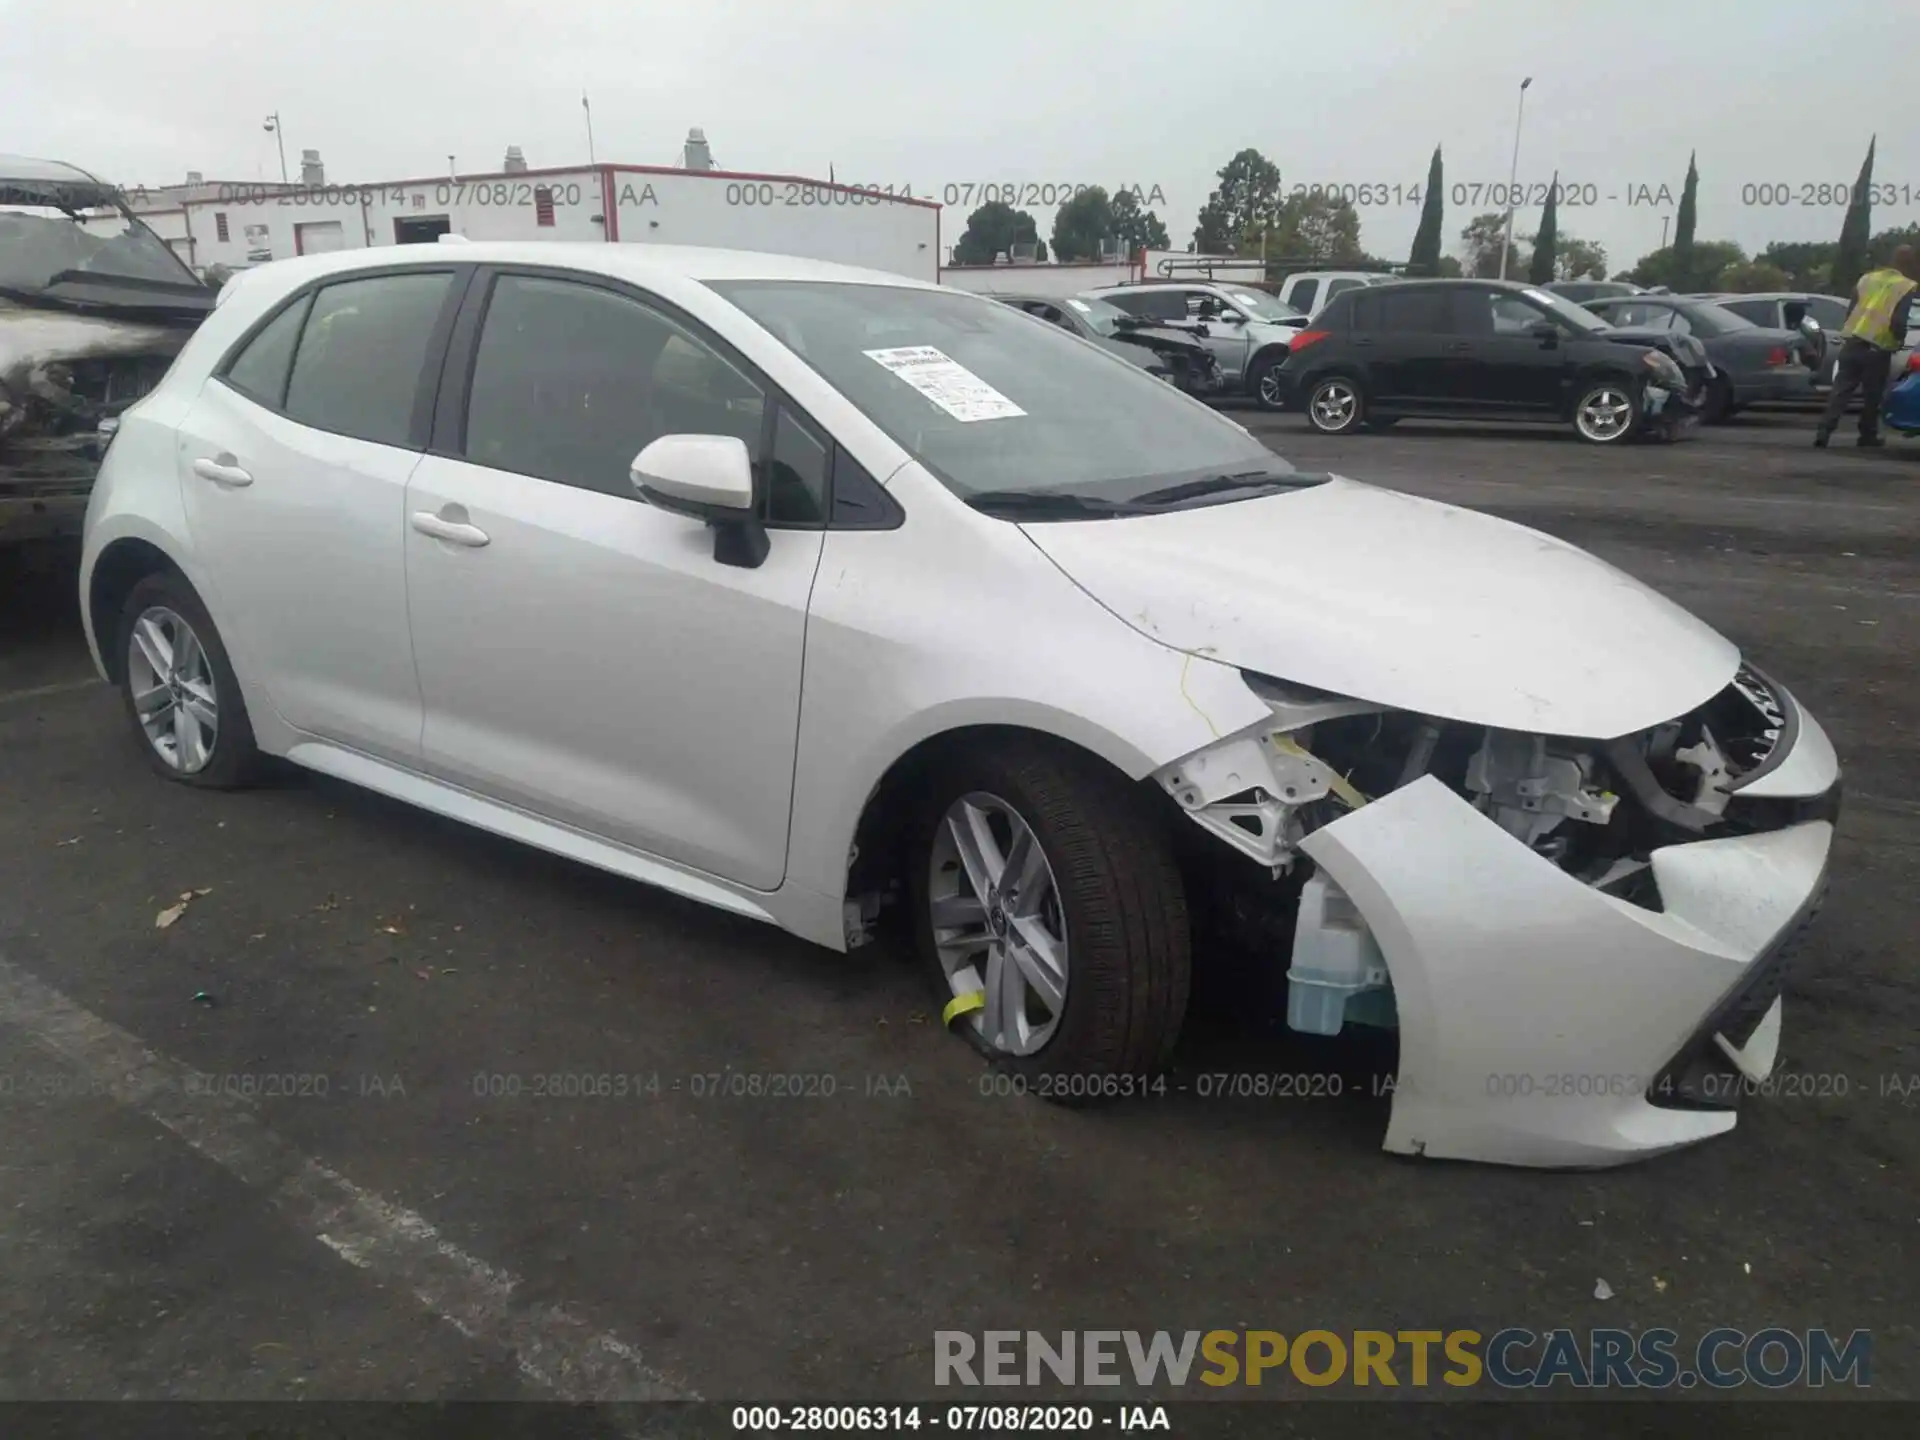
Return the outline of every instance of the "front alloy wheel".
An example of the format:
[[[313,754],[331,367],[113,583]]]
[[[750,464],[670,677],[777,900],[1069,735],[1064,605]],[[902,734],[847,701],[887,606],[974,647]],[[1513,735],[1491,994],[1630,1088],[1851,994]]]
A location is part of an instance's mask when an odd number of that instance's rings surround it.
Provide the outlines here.
[[[963,1016],[990,1052],[1015,1056],[1033,1055],[1052,1039],[1065,1012],[1070,970],[1070,953],[1058,885],[1040,840],[1012,805],[995,795],[975,790],[952,802],[937,828],[929,859],[928,902],[935,949],[954,998],[948,1009]]]
[[[1635,426],[1635,400],[1631,388],[1623,383],[1610,382],[1592,387],[1577,401],[1574,414],[1576,430],[1583,439],[1596,444],[1614,443],[1623,440]]]
[[[1004,731],[952,753],[926,777],[910,832],[908,877],[916,946],[942,1022],[999,1069],[1040,1082],[1041,1095],[1072,1106],[1135,1094],[1165,1066],[1185,1014],[1191,979],[1190,931],[1181,876],[1158,797],[1091,756],[1045,737]]]
[[[204,769],[213,756],[219,734],[219,688],[206,649],[188,621],[167,606],[156,604],[139,613],[130,629],[127,662],[129,694],[145,738],[163,764],[180,774],[193,775]]]

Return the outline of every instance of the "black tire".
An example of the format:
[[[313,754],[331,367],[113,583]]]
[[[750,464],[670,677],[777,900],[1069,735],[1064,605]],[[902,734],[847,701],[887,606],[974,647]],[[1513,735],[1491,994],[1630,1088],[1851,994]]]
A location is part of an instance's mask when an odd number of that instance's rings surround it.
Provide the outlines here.
[[[1304,410],[1309,425],[1320,433],[1331,435],[1351,434],[1358,429],[1366,418],[1367,402],[1360,382],[1345,374],[1331,374],[1318,378],[1308,390]]]
[[[1731,382],[1723,372],[1715,375],[1708,385],[1701,413],[1702,422],[1708,424],[1721,424],[1729,420],[1737,411]]]
[[[156,773],[174,782],[210,789],[237,789],[256,780],[264,767],[237,679],[217,628],[191,585],[179,574],[168,571],[149,575],[134,585],[118,618],[114,642],[118,647],[114,660],[122,699],[142,755]],[[170,610],[189,624],[205,655],[214,685],[219,716],[215,740],[205,765],[188,771],[170,764],[147,737],[134,703],[130,652],[135,622],[155,606]]]
[[[1191,983],[1191,939],[1184,887],[1165,828],[1140,791],[1090,757],[1038,739],[1013,739],[976,746],[939,769],[925,789],[908,850],[916,949],[939,1006],[946,1007],[956,994],[936,950],[931,910],[935,841],[950,807],[969,794],[984,792],[1010,805],[1037,838],[1053,874],[1069,952],[1063,1012],[1050,1038],[1034,1053],[1018,1056],[991,1046],[972,1016],[957,1014],[950,1025],[998,1070],[1030,1082],[1044,1097],[1078,1105],[1140,1094],[1143,1082],[1164,1069],[1185,1018]]]
[[[1248,394],[1260,409],[1271,412],[1285,410],[1286,381],[1278,372],[1287,357],[1283,354],[1267,356],[1256,361],[1248,376]]]
[[[1576,434],[1587,443],[1602,445],[1622,444],[1634,437],[1641,429],[1642,419],[1640,390],[1635,382],[1617,377],[1612,377],[1586,382],[1571,411]],[[1626,424],[1614,430],[1602,431],[1590,425],[1585,419],[1589,406],[1600,406],[1604,395],[1615,401],[1624,400],[1626,407]]]

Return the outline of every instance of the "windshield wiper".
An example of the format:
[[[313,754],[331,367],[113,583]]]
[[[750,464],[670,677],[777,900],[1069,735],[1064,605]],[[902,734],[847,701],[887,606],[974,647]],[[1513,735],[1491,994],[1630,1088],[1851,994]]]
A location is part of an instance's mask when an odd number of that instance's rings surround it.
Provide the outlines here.
[[[1275,473],[1267,469],[1227,474],[1219,474],[1150,491],[1131,497],[1130,503],[1137,506],[1159,508],[1189,500],[1233,492],[1304,488],[1319,484],[1330,478],[1326,475],[1291,472]]]
[[[997,490],[977,492],[964,497],[968,505],[987,514],[1026,518],[1093,518],[1146,513],[1149,508],[1130,501],[1117,501],[1062,491]]]

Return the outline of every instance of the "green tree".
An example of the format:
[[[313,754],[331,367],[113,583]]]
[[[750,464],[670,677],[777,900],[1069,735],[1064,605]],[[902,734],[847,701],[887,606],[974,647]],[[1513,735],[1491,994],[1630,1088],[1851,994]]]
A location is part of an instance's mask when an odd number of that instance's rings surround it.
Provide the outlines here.
[[[1837,243],[1830,242],[1773,242],[1764,247],[1755,258],[1757,262],[1776,266],[1788,275],[1790,287],[1818,291],[1824,290],[1831,277],[1832,266],[1837,252]]]
[[[1787,273],[1779,266],[1758,259],[1728,267],[1721,272],[1714,282],[1714,289],[1741,293],[1763,293],[1790,289],[1791,281]]]
[[[1034,244],[1037,248],[1036,259],[1046,260],[1045,247],[1038,239],[1037,224],[1030,213],[996,201],[981,206],[971,213],[961,238],[954,248],[953,263],[957,265],[991,265],[1000,253],[1011,253],[1016,244]]]
[[[1531,282],[1539,286],[1556,279],[1558,235],[1557,228],[1557,170],[1552,178],[1539,229],[1531,239],[1532,253],[1528,274]]]
[[[1108,194],[1102,187],[1090,186],[1059,207],[1055,216],[1051,234],[1055,259],[1061,263],[1100,259],[1103,242],[1114,240],[1116,232],[1114,211]]]
[[[1870,267],[1889,264],[1894,250],[1902,245],[1912,246],[1920,251],[1920,221],[1906,226],[1887,229],[1872,237],[1868,245],[1868,258]]]
[[[1110,204],[1114,234],[1122,241],[1129,255],[1143,249],[1165,250],[1170,248],[1170,240],[1165,226],[1154,211],[1142,208],[1139,193],[1122,185],[1112,193]]]
[[[1273,228],[1280,205],[1281,171],[1254,148],[1245,148],[1216,173],[1219,182],[1200,211],[1194,237],[1194,250],[1203,253],[1227,253],[1247,234]]]
[[[1522,234],[1520,241],[1533,247],[1535,258],[1529,265],[1529,278],[1532,283],[1544,284],[1552,280],[1603,279],[1607,276],[1608,258],[1602,245],[1560,232],[1556,237],[1554,259],[1551,274],[1542,280],[1537,263],[1539,236]]]
[[[1302,192],[1289,196],[1282,204],[1268,240],[1266,254],[1291,261],[1306,259],[1322,262],[1353,262],[1365,257],[1360,245],[1360,219],[1352,203],[1335,195]],[[1257,254],[1260,242],[1258,235],[1249,238],[1249,249]]]
[[[1563,235],[1558,238],[1556,261],[1556,278],[1564,280],[1605,278],[1608,270],[1608,258],[1604,248],[1596,242],[1587,241],[1568,235]]]
[[[1681,257],[1677,246],[1668,246],[1643,256],[1626,277],[1635,283],[1651,286],[1663,285],[1680,293],[1710,288],[1725,269],[1746,263],[1748,258],[1743,249],[1731,241],[1704,241],[1695,243],[1689,256]]]
[[[1474,217],[1460,233],[1462,271],[1469,278],[1498,278],[1501,268],[1500,261],[1506,234],[1506,212],[1485,212]],[[1511,276],[1526,268],[1530,262],[1517,244],[1509,257],[1508,272]]]
[[[1839,294],[1851,294],[1869,262],[1868,251],[1870,224],[1870,195],[1877,137],[1871,139],[1844,217],[1831,276],[1832,287]]]
[[[1696,239],[1698,174],[1694,155],[1690,153],[1689,164],[1676,216],[1672,249],[1676,252],[1675,264],[1681,274],[1690,274],[1693,270],[1693,251]]]
[[[1444,178],[1441,147],[1437,146],[1431,159],[1420,219],[1409,255],[1408,274],[1418,276],[1430,276],[1438,273],[1442,258]]]

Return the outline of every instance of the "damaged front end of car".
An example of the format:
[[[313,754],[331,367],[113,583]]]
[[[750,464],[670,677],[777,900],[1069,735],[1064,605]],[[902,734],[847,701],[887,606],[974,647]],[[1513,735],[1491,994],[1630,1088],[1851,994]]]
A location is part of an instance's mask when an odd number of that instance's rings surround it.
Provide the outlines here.
[[[1153,777],[1188,819],[1235,855],[1212,852],[1209,918],[1277,963],[1285,947],[1288,1025],[1321,1036],[1357,1024],[1397,1029],[1400,1054],[1386,1149],[1403,1153],[1539,1166],[1604,1166],[1678,1147],[1732,1128],[1736,1098],[1771,1071],[1778,1043],[1783,975],[1794,943],[1821,896],[1840,792],[1838,764],[1827,736],[1782,687],[1745,664],[1708,702],[1658,726],[1605,740],[1510,731],[1383,707],[1247,674],[1273,717],[1166,766]]]
[[[0,156],[0,546],[77,533],[91,488],[119,415],[157,386],[186,340],[213,306],[214,294],[130,211],[114,188],[75,168],[51,162]]]

